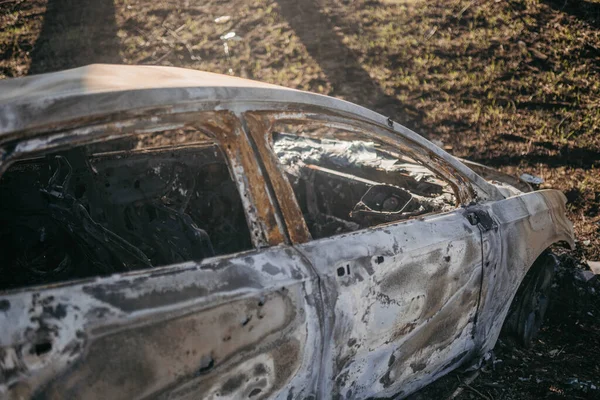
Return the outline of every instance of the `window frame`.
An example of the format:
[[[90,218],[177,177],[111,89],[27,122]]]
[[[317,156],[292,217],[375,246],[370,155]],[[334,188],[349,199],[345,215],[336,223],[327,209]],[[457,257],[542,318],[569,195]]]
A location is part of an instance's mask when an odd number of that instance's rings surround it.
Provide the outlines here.
[[[312,125],[319,123],[333,128],[359,132],[366,137],[371,137],[395,149],[401,154],[408,156],[429,170],[437,177],[447,183],[452,188],[456,201],[455,210],[474,202],[476,198],[476,193],[469,178],[464,175],[443,159],[419,144],[398,134],[392,129],[383,128],[372,122],[350,117],[326,110],[305,110],[301,111],[271,110],[262,110],[244,111],[243,116],[244,125],[248,130],[269,175],[269,180],[273,185],[292,243],[299,244],[324,238],[312,238],[293,189],[285,174],[283,167],[273,149],[273,127],[278,123],[300,124],[305,123]],[[388,224],[382,224],[357,230],[358,232]],[[426,216],[436,216],[444,212],[420,215],[419,218]],[[389,223],[398,223],[404,221],[397,221]]]
[[[234,256],[289,242],[281,218],[276,211],[275,200],[264,178],[265,174],[262,170],[251,143],[244,130],[241,121],[233,112],[226,110],[207,110],[172,114],[160,111],[150,116],[121,118],[110,122],[81,124],[63,129],[59,127],[41,132],[33,137],[18,139],[5,143],[0,148],[0,152],[5,151],[8,156],[0,164],[0,180],[11,165],[19,161],[36,157],[53,152],[110,140],[123,139],[137,135],[188,127],[207,134],[221,150],[241,200],[253,248],[235,253],[216,255],[205,260]],[[152,272],[156,269],[177,265],[177,263],[157,266],[153,268],[127,272],[123,274]],[[28,290],[32,286],[26,286],[15,290]],[[182,264],[195,261],[191,260]],[[74,283],[80,280],[67,283]]]

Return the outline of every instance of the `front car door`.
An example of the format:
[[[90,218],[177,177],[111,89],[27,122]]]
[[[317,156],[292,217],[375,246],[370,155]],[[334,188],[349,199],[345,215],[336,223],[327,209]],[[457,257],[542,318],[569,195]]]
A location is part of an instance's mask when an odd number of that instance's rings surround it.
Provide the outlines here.
[[[386,129],[330,113],[310,111],[299,112],[248,112],[245,118],[270,173],[271,181],[280,186],[280,203],[296,200],[303,216],[300,220],[287,220],[287,224],[308,229],[313,240],[295,246],[312,263],[319,274],[324,305],[324,331],[323,372],[320,389],[321,397],[346,398],[385,397],[411,393],[459,364],[474,350],[474,332],[482,278],[482,229],[473,215],[474,207],[458,208],[474,199],[470,191],[444,162]],[[431,163],[423,164],[429,155]],[[437,163],[437,169],[426,168]]]
[[[287,243],[285,229],[275,211],[273,197],[261,175],[260,168],[238,120],[232,113],[207,111],[146,117],[55,131],[30,139],[6,144],[0,180],[1,221],[0,364],[0,394],[9,398],[31,397],[104,399],[159,398],[180,399],[215,398],[304,398],[316,395],[322,334],[318,314],[319,296],[316,276],[307,260]]]

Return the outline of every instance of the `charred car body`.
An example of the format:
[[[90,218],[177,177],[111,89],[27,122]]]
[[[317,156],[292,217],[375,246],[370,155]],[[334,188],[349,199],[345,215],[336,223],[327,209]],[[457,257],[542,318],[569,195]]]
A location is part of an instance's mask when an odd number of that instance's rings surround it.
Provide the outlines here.
[[[552,275],[554,259],[546,250],[555,243],[573,244],[572,226],[565,216],[565,198],[559,191],[547,190],[526,193],[506,183],[487,181],[461,162],[413,132],[373,111],[333,98],[230,77],[173,68],[96,65],[67,71],[0,82],[0,392],[4,397],[103,398],[362,398],[407,395],[455,368],[478,359],[493,347],[502,328],[526,342],[534,333],[544,312],[544,294]]]

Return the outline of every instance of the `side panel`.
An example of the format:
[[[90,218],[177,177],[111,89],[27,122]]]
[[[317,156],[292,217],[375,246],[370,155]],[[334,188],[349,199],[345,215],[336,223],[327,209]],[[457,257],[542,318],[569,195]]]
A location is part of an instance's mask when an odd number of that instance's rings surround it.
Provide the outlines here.
[[[473,347],[472,335],[481,283],[481,257],[480,234],[478,227],[470,225],[461,211],[379,227],[311,242],[297,246],[315,266],[321,278],[321,288],[324,298],[325,345],[320,393],[322,398],[354,398],[381,397],[409,394],[453,368],[466,358]]]
[[[80,283],[36,289],[0,296],[0,394],[27,397],[106,399],[134,399],[151,397],[175,399],[258,398],[303,398],[316,393],[321,347],[321,332],[318,313],[319,297],[316,277],[311,268],[294,249],[280,246],[258,252],[250,252],[199,263],[190,263]]]
[[[539,255],[552,244],[562,241],[566,242],[574,249],[573,226],[565,215],[566,197],[558,190],[542,190],[483,205],[493,217],[498,225],[497,232],[490,231],[485,234],[483,242],[484,254],[484,274],[482,303],[480,309],[477,337],[481,343],[477,344],[483,354],[494,347],[511,304],[521,282],[532,265]]]

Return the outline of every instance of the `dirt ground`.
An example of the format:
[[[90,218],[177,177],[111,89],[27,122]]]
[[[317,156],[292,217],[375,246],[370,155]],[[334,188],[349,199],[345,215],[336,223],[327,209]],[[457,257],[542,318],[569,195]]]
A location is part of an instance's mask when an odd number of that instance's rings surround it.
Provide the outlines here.
[[[427,388],[413,398],[512,399],[600,398],[600,288],[598,276],[588,280],[584,272],[587,261],[600,260],[600,65],[600,0],[275,0],[0,0],[0,78],[23,76],[100,62],[179,66],[229,74],[340,97],[378,111],[410,127],[454,154],[515,174],[528,173],[544,178],[543,188],[559,188],[567,195],[569,215],[575,226],[579,249],[563,256],[564,263],[556,283],[548,321],[536,343],[529,349],[517,349],[501,341],[496,347],[493,357],[474,380],[470,374],[454,373]]]

